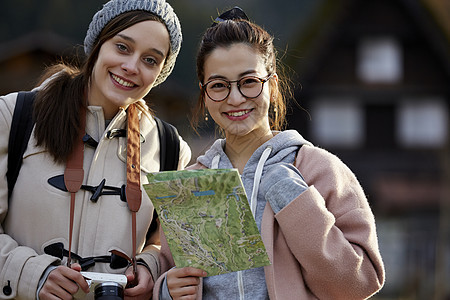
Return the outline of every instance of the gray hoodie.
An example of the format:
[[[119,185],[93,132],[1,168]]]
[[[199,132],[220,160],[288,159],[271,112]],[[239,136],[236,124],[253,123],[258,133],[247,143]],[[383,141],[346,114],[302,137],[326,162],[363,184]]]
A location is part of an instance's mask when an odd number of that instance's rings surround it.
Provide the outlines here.
[[[253,154],[245,166],[241,176],[247,195],[249,201],[254,202],[252,211],[253,211],[258,228],[261,232],[261,222],[264,208],[266,204],[265,197],[259,191],[259,183],[264,174],[266,168],[274,164],[282,162],[290,164],[294,162],[297,153],[300,147],[304,144],[310,144],[296,130],[288,130],[281,132],[277,132],[274,137],[259,147]],[[264,267],[203,278],[203,299],[269,299],[265,280]],[[220,139],[215,141],[209,150],[203,155],[198,158],[197,161],[209,168],[233,168],[229,159],[223,151],[225,143],[225,139]],[[293,199],[298,196],[298,192],[292,191],[292,195],[289,194],[291,191],[287,190],[285,194],[287,199]],[[273,176],[273,184],[280,179]],[[269,182],[265,179],[265,184]]]

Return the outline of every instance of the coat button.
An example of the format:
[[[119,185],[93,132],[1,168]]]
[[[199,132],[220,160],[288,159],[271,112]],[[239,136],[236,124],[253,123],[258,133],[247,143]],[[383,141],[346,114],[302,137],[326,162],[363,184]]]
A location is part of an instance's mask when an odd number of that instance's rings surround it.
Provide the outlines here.
[[[7,285],[3,287],[3,294],[7,296],[11,295],[12,294],[12,290],[10,286],[10,282],[8,279],[8,283]]]

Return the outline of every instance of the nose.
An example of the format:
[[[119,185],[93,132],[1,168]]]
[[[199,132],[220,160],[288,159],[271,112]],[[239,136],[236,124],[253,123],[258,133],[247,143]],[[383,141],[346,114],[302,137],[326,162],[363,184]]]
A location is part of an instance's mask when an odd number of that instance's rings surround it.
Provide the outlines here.
[[[239,90],[236,82],[232,82],[230,88],[230,92],[226,100],[228,104],[235,106],[237,106],[246,101],[247,99],[243,96]]]
[[[139,72],[139,58],[131,56],[130,57],[126,57],[128,58],[123,62],[121,66],[124,71],[130,74],[134,74]]]

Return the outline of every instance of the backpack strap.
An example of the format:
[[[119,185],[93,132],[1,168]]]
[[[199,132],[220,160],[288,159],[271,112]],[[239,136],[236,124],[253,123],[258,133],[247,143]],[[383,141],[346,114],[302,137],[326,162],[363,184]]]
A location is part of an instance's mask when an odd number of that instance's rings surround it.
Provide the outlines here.
[[[7,172],[8,192],[8,199],[10,198],[16,182],[21,166],[23,158],[23,155],[27,147],[34,123],[32,115],[33,107],[33,103],[35,98],[36,92],[19,92],[17,98],[10,130],[8,149],[8,168]]]
[[[179,135],[177,129],[172,125],[160,119],[155,117],[158,129],[160,141],[160,171],[164,171],[177,170],[178,166],[180,146]]]
[[[177,170],[178,166],[179,157],[180,145],[179,135],[177,129],[172,125],[156,117],[154,117],[157,125],[159,134],[160,142],[160,171],[166,171]],[[157,220],[158,216],[156,211],[154,208],[152,221],[146,235],[147,240],[151,237],[152,233],[157,230],[158,226]]]

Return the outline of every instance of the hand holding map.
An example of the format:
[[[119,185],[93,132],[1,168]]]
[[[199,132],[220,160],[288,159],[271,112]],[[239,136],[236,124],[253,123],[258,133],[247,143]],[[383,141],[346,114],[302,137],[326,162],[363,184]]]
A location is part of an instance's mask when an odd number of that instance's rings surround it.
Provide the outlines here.
[[[149,183],[144,185],[146,192],[152,201],[158,214],[162,228],[165,234],[176,265],[178,268],[189,266],[205,270],[209,276],[264,266],[270,264],[267,254],[247,199],[238,171],[234,169],[204,169],[200,170],[170,171],[148,174]]]

